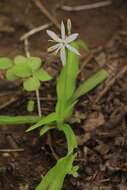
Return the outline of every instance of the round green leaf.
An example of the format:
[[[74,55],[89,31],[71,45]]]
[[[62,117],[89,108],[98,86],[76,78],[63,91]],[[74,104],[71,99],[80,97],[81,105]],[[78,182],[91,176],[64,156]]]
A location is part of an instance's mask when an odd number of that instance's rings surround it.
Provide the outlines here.
[[[27,63],[27,58],[25,56],[19,55],[15,57],[14,60],[15,65],[16,64],[20,64]]]
[[[39,79],[37,80],[44,81],[48,81],[52,79],[52,77],[42,68],[40,69],[37,71],[36,70],[35,77]]]
[[[40,58],[36,57],[29,57],[27,61],[27,64],[31,67],[32,71],[35,71],[40,68],[42,62]]]
[[[9,69],[8,69],[6,73],[6,79],[10,81],[13,81],[17,79],[18,78],[14,73],[13,68]]]
[[[22,78],[30,77],[32,74],[31,68],[25,63],[20,63],[15,65],[14,64],[13,70],[15,75]]]
[[[5,70],[9,68],[13,65],[13,61],[10,59],[5,57],[1,57],[0,60],[0,68],[1,70]]]
[[[40,81],[36,78],[34,77],[30,77],[30,78],[25,80],[23,84],[24,89],[28,91],[34,91],[38,89],[39,89],[40,85]]]

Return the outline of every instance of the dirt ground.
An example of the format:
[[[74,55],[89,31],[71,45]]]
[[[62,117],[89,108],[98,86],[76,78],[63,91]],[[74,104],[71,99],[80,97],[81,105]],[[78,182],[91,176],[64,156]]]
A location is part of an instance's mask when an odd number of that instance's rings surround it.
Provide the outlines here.
[[[70,122],[76,132],[79,148],[76,163],[80,166],[78,178],[67,177],[64,184],[63,190],[127,190],[127,18],[127,2],[114,0],[111,5],[99,8],[74,12],[68,12],[57,8],[61,1],[55,0],[43,0],[39,1],[44,5],[52,16],[56,18],[59,22],[68,18],[72,19],[73,31],[78,32],[81,39],[85,40],[91,50],[90,54],[83,53],[82,63],[83,67],[79,76],[79,81],[83,81],[88,76],[100,68],[105,68],[109,73],[109,78],[103,84],[81,99],[76,108],[76,110]],[[43,175],[53,166],[56,161],[49,147],[46,143],[46,136],[38,139],[38,132],[26,134],[25,130],[29,126],[0,126],[0,190],[34,190]],[[15,0],[2,0],[0,3],[0,56],[4,56],[13,57],[18,54],[25,55],[24,44],[20,39],[23,34],[37,27],[45,24],[51,22],[34,3],[34,1],[26,0],[19,1]],[[1,79],[0,82],[0,115],[23,115],[27,114],[26,107],[27,101],[30,97],[35,98],[34,94],[28,94],[24,92],[19,88],[18,83],[9,83]],[[49,45],[47,36],[45,30],[33,35],[29,38],[29,48],[31,55],[41,57],[46,63],[47,70],[55,77],[59,71],[59,61],[47,54],[47,49]],[[45,115],[53,110],[56,101],[55,84],[55,79],[52,82],[43,84],[41,91],[42,114]],[[55,131],[52,134],[53,141],[52,145],[56,153],[61,157],[65,153],[66,149],[64,139],[62,135]],[[61,2],[65,5],[74,6],[88,4],[92,4],[98,1],[93,0],[65,0]],[[15,147],[22,148],[23,152],[12,153],[2,152],[3,149],[11,149]],[[49,27],[58,32],[59,32],[55,25]]]

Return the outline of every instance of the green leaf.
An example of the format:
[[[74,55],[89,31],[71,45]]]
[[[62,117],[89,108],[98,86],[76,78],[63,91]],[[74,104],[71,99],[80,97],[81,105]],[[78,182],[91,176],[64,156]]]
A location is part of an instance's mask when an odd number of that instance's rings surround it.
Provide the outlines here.
[[[26,64],[27,62],[27,57],[20,55],[16,56],[14,59],[14,63],[17,64]]]
[[[63,96],[64,98],[66,94],[66,100],[68,100],[72,95],[76,87],[76,81],[79,68],[80,58],[79,56],[68,50],[67,58],[67,62],[65,66],[63,68],[57,82],[57,94],[59,99],[63,99]],[[73,47],[78,49],[78,46],[76,42],[72,43],[72,45]]]
[[[71,155],[68,155],[58,160],[55,166],[51,169],[50,170],[44,177],[41,182],[37,187],[36,190],[61,190],[61,189],[63,185],[64,180],[67,174],[71,174],[73,169],[73,164],[75,157],[75,155],[73,154],[69,154]]]
[[[68,124],[64,124],[61,128],[61,129],[64,133],[66,137],[68,146],[68,154],[72,153],[73,152],[76,147],[77,149],[77,144],[76,137],[73,131],[69,125]]]
[[[35,71],[40,68],[40,67],[42,63],[41,59],[37,57],[30,57],[28,58],[27,59],[27,64],[31,67],[32,71]]]
[[[46,125],[51,123],[57,120],[57,116],[55,112],[54,112],[50,114],[49,115],[44,117],[41,119],[40,120],[40,121],[36,123],[36,124],[32,126],[28,129],[27,128],[27,132],[31,131],[43,125]]]
[[[14,74],[13,66],[12,68],[8,69],[6,73],[6,79],[10,81],[13,81],[19,78]]]
[[[62,120],[68,119],[72,114],[73,112],[74,107],[77,102],[76,100],[75,102],[74,102],[70,104],[70,102],[68,102],[66,108],[63,113],[62,116],[63,114],[63,119]]]
[[[39,89],[40,85],[40,83],[38,79],[34,77],[31,77],[27,79],[23,82],[23,86],[25,90],[30,91],[34,91],[38,89]]]
[[[13,62],[11,59],[4,57],[0,57],[0,70],[5,70],[10,68],[11,66],[12,68]]]
[[[29,112],[33,112],[34,108],[34,106],[35,102],[33,100],[29,100],[27,104],[27,111]]]
[[[58,114],[61,121],[61,118],[63,118],[63,115],[68,105],[67,102],[72,96],[75,90],[76,86],[76,81],[79,68],[80,59],[79,56],[70,51],[68,51],[67,62],[66,64],[63,68],[57,82],[57,100],[56,111]],[[72,46],[78,49],[78,46],[76,42],[72,43]]]
[[[40,136],[44,135],[44,134],[50,130],[55,128],[55,127],[48,125],[49,126],[46,125],[42,127],[40,131]]]
[[[39,120],[40,122],[40,117],[38,116],[33,116],[35,115],[29,116],[31,115],[27,116],[28,115],[22,116],[8,116],[0,115],[0,125],[18,125],[29,124],[33,124],[38,122]]]
[[[32,75],[32,71],[30,67],[25,63],[19,63],[15,65],[14,64],[13,70],[14,74],[19,77],[23,78],[30,77]]]
[[[93,89],[98,85],[103,82],[103,81],[107,79],[108,75],[108,73],[103,69],[99,71],[89,78],[82,84],[80,85],[74,94],[73,98],[71,99],[74,101],[76,100],[81,96],[87,93]]]
[[[52,77],[42,68],[37,71],[36,70],[36,74],[35,72],[34,75],[37,79],[38,77],[38,80],[43,81],[48,81],[52,79]]]
[[[77,55],[70,51],[68,51],[67,58],[67,63],[66,68],[67,66],[67,72],[65,76],[66,78],[67,83],[66,86],[66,90],[65,95],[66,93],[66,99],[69,100],[73,94],[74,91],[76,87],[76,82],[79,69],[80,60],[80,56]],[[74,48],[79,49],[79,47],[77,43],[78,42],[74,42],[71,44]],[[62,82],[63,84],[63,81]]]

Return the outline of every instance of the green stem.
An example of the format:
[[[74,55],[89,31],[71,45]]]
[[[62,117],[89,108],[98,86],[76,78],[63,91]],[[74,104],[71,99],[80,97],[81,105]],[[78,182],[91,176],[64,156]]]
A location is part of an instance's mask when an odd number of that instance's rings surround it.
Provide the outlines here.
[[[39,121],[40,119],[40,117],[38,116],[3,116],[5,115],[2,116],[1,114],[0,119],[0,125],[18,125],[29,124],[33,124]]]
[[[38,115],[40,118],[42,116],[41,109],[40,100],[39,89],[37,89],[36,92],[37,103]],[[29,59],[30,55],[29,46],[28,39],[26,39],[24,40],[25,50],[26,55]]]
[[[42,115],[41,108],[40,99],[39,90],[37,88],[36,92],[37,104],[38,112],[38,116],[41,117]]]
[[[64,90],[64,94],[63,98],[62,96],[63,100],[62,102],[64,103],[60,104],[61,105],[59,113],[60,123],[59,121],[59,126],[63,125],[63,121],[64,123],[63,118],[64,120],[63,116],[64,114],[62,113],[66,110],[63,108],[65,108],[67,101],[67,94],[66,90],[68,77],[67,78],[68,74],[68,61],[65,63],[67,64],[63,67],[65,67],[64,70],[65,68],[64,75],[64,82],[62,87]],[[67,61],[67,57],[66,59]]]

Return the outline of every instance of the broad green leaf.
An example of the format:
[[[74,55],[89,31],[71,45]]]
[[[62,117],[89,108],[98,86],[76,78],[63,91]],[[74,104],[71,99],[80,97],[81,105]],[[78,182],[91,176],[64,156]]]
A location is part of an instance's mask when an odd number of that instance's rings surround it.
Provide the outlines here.
[[[63,115],[64,111],[66,108],[67,101],[65,93],[66,93],[66,86],[67,82],[66,77],[66,71],[65,73],[66,69],[66,65],[65,65],[62,70],[58,79],[57,80],[57,102],[56,107],[55,109],[58,116],[59,121],[62,121],[63,119]]]
[[[66,77],[67,84],[66,85],[66,90],[65,95],[66,93],[66,99],[69,100],[71,96],[72,96],[74,91],[76,87],[76,82],[79,69],[80,59],[80,57],[72,52],[70,51],[68,51],[67,59],[67,63],[66,67],[67,71],[65,78]],[[71,44],[74,48],[79,49],[77,42],[74,42]]]
[[[42,68],[40,69],[34,73],[34,76],[40,80],[41,81],[48,81],[52,79],[52,77]]]
[[[8,69],[13,66],[13,61],[11,59],[4,57],[0,57],[0,70],[4,70]]]
[[[32,71],[35,71],[40,68],[42,62],[40,58],[36,57],[31,57],[27,58],[27,64],[31,67]]]
[[[49,171],[44,177],[41,182],[37,187],[36,190],[61,190],[61,189],[63,185],[64,180],[67,174],[71,174],[73,169],[73,164],[75,157],[75,155],[73,154],[69,154],[71,155],[68,155],[58,160],[55,166],[51,169]]]
[[[77,102],[78,101],[76,101],[72,103],[71,101],[71,104],[68,100],[66,108],[63,113],[62,116],[63,114],[63,119],[62,120],[68,119],[68,118],[72,115],[74,107]]]
[[[12,68],[8,69],[6,73],[6,79],[10,81],[13,81],[19,78],[14,74],[13,66]]]
[[[74,151],[75,148],[77,148],[77,144],[76,137],[73,131],[69,125],[68,124],[64,124],[61,128],[61,129],[64,133],[66,137],[68,146],[68,154],[69,154]]]
[[[35,102],[33,100],[29,100],[27,103],[27,111],[29,112],[33,112],[34,108],[34,106]]]
[[[40,122],[40,117],[38,116],[33,116],[35,115],[29,116],[31,115],[27,116],[28,115],[22,116],[8,116],[0,115],[0,125],[18,125],[29,124],[33,124],[38,122],[39,120]]]
[[[43,126],[41,125],[46,125],[51,123],[57,120],[57,116],[55,112],[52,113],[47,116],[41,118],[43,119],[40,119],[40,121],[36,123],[36,124],[32,126],[28,129],[27,128],[27,132],[31,131],[37,128]]]
[[[44,134],[50,130],[55,128],[55,127],[48,125],[46,125],[42,127],[40,131],[40,136],[44,135]]]
[[[76,80],[78,72],[80,59],[79,56],[68,50],[67,62],[63,68],[57,82],[57,99],[58,99],[56,107],[56,111],[59,115],[60,120],[62,118],[63,118],[64,111],[65,111],[68,105],[67,102],[72,96],[75,90],[76,86]],[[78,46],[76,42],[75,42],[71,44],[73,47],[78,48]]]
[[[26,64],[27,62],[27,57],[20,55],[16,56],[14,59],[14,63],[17,64]]]
[[[14,74],[19,77],[23,78],[30,77],[32,75],[32,71],[30,67],[25,63],[19,63],[15,65],[14,64],[13,70]]]
[[[74,94],[73,99],[72,97],[72,101],[75,101],[76,100],[81,96],[87,93],[93,89],[98,85],[103,82],[103,81],[107,79],[108,75],[108,73],[103,69],[99,71],[86,80],[83,84],[80,85]]]
[[[34,91],[38,89],[39,89],[40,85],[40,81],[36,78],[35,77],[31,77],[29,78],[25,80],[24,79],[23,85],[24,89],[28,91]]]

